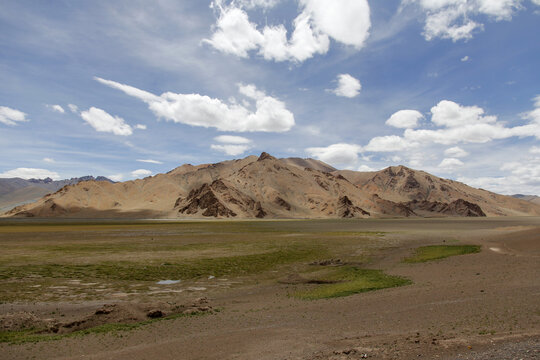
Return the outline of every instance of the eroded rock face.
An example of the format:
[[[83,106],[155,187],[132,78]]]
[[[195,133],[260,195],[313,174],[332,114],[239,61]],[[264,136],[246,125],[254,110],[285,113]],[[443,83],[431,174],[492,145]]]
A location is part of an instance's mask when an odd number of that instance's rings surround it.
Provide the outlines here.
[[[446,203],[434,201],[412,201],[405,204],[412,209],[417,210],[427,211],[440,214],[452,216],[475,217],[485,217],[486,215],[478,205],[467,201],[463,199],[459,199],[450,203]]]
[[[200,214],[209,217],[235,217],[238,215],[237,210],[242,214],[251,216],[252,217],[263,218],[268,215],[259,201],[254,200],[248,196],[229,186],[223,181],[219,179],[214,181],[210,184],[206,183],[198,188],[191,190],[187,198],[178,198],[175,204],[175,208],[180,213],[190,215]]]
[[[196,214],[201,210],[205,210],[202,213],[203,216],[214,217],[235,217],[237,214],[225,206],[218,198],[214,192],[214,190],[226,188],[226,187],[220,180],[216,180],[210,186],[206,183],[196,189],[191,190],[187,198],[183,199],[179,198],[176,203],[176,207],[181,207],[177,210],[181,213],[191,215]]]
[[[370,216],[370,213],[353,204],[351,200],[346,196],[341,196],[338,201],[337,212],[340,217],[345,218],[350,218],[359,217]]]

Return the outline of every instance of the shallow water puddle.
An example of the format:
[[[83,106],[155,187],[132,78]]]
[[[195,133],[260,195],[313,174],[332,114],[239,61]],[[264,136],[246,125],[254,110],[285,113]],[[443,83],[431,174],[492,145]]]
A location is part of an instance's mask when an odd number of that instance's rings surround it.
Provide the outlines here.
[[[156,284],[163,285],[167,285],[176,284],[180,282],[182,280],[161,280],[156,283]]]

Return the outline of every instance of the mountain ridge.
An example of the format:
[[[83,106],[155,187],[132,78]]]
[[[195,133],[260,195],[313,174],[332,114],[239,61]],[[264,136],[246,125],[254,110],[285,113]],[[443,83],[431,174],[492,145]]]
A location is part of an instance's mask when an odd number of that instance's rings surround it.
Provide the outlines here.
[[[3,216],[56,217],[143,217],[166,218],[335,218],[401,217],[420,216],[471,216],[540,215],[540,206],[529,202],[471,187],[455,181],[439,178],[423,171],[415,170],[402,166],[393,166],[379,171],[364,173],[336,169],[318,160],[294,158],[278,159],[266,153],[259,155],[212,164],[195,165],[185,164],[166,173],[121,183],[85,181],[65,186],[53,194],[49,194],[32,204],[23,205],[9,211]]]

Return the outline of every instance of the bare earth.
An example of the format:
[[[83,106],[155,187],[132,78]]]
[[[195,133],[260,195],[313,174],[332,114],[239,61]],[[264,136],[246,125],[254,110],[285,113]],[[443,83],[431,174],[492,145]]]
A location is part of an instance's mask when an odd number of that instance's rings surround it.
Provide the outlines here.
[[[25,312],[41,316],[54,310],[55,315],[69,320],[91,313],[105,304],[113,304],[146,312],[145,306],[165,306],[172,303],[190,304],[198,298],[207,297],[205,305],[221,311],[202,316],[182,317],[172,320],[160,321],[129,331],[87,335],[33,343],[16,344],[0,343],[0,352],[3,359],[302,359],[540,359],[540,217],[523,218],[352,220],[348,221],[260,222],[253,225],[281,227],[286,232],[273,235],[286,242],[288,229],[292,237],[301,238],[305,233],[292,232],[296,228],[311,234],[327,231],[360,232],[386,232],[375,239],[381,245],[371,250],[364,266],[411,279],[414,284],[337,298],[308,301],[288,296],[301,286],[286,280],[294,276],[297,265],[280,266],[255,276],[203,279],[187,284],[178,293],[170,292],[164,297],[145,294],[126,297],[112,293],[86,300],[68,301],[60,297],[57,301],[4,301],[0,306],[1,315]],[[416,247],[433,244],[477,244],[482,246],[482,252],[422,263],[411,264],[402,262]],[[7,245],[23,236],[13,230],[4,231],[0,225],[0,241],[9,252]],[[347,251],[352,252],[359,242],[348,243]],[[53,238],[61,235],[54,233],[38,235]],[[20,243],[33,240],[28,234]],[[228,286],[218,286],[221,280]],[[216,236],[215,243],[219,244],[221,240]]]

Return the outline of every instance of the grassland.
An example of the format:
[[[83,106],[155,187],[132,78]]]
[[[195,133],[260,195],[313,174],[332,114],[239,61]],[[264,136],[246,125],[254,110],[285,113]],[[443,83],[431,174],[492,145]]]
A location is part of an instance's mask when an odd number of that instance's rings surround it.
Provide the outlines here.
[[[76,222],[15,222],[4,222],[0,226],[0,302],[41,301],[69,301],[106,299],[112,294],[136,295],[153,293],[167,294],[155,287],[157,281],[167,279],[181,279],[183,284],[175,287],[177,291],[189,286],[205,286],[209,277],[233,281],[241,277],[243,282],[273,280],[291,271],[303,271],[309,262],[336,257],[356,262],[366,261],[373,250],[392,245],[380,231],[358,231],[352,222],[304,221],[258,222],[254,221],[218,222]]]
[[[405,278],[386,274],[382,270],[363,269],[352,266],[344,266],[336,269],[324,276],[316,278],[315,283],[324,283],[311,288],[296,292],[292,295],[298,298],[306,300],[311,300],[326,299],[347,296],[363,292],[383,289],[411,284],[410,280]]]
[[[431,246],[425,246],[417,248],[412,256],[404,259],[404,262],[411,263],[418,263],[441,259],[453,256],[477,253],[481,251],[481,247],[476,245],[435,245]]]

